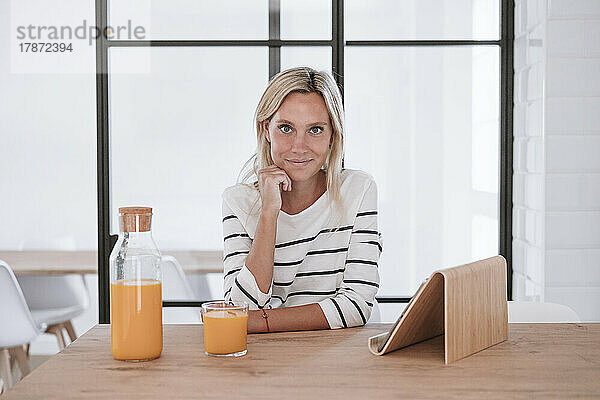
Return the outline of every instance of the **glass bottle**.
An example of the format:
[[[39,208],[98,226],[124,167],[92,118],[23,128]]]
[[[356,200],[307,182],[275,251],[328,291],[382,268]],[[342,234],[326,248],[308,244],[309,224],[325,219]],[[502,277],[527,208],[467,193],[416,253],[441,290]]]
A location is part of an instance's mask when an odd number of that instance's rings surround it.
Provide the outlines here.
[[[151,233],[152,207],[121,207],[119,211],[119,219],[120,231],[118,239],[110,255],[111,351],[116,360],[143,361],[158,358],[162,351],[162,276],[160,268],[161,255]]]

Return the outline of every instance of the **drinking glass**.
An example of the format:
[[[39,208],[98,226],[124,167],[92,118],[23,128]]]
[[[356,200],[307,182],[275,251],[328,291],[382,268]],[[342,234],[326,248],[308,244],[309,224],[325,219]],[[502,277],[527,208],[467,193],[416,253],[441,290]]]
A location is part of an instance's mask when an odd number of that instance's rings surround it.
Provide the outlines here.
[[[218,302],[203,303],[201,312],[204,326],[204,333],[205,355],[223,357],[230,356],[238,357],[247,354],[247,338],[248,304],[245,302],[230,302],[216,301]]]

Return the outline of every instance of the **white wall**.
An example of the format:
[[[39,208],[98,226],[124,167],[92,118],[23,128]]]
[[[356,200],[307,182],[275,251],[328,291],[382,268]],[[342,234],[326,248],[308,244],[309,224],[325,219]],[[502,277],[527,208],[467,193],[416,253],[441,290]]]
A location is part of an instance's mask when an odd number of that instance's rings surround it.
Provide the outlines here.
[[[514,180],[513,245],[514,263],[513,292],[516,299],[536,300],[565,304],[575,309],[583,320],[600,321],[600,1],[539,0],[533,1],[516,0],[515,17],[515,43]]]

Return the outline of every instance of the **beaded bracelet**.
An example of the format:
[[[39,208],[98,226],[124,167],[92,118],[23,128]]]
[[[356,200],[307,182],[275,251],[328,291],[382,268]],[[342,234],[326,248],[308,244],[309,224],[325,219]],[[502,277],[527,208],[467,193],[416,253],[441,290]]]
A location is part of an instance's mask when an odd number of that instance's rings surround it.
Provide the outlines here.
[[[267,329],[267,332],[270,332],[268,320],[268,315],[264,309],[262,309],[262,315],[265,320]]]

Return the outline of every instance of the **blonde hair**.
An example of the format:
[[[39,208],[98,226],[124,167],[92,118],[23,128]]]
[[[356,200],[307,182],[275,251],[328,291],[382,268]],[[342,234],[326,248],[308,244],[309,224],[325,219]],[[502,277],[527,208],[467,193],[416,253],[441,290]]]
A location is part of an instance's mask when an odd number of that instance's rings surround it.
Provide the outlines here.
[[[265,90],[257,106],[254,118],[257,138],[257,151],[245,164],[240,173],[243,177],[239,182],[248,184],[254,178],[251,186],[258,190],[257,180],[258,171],[274,164],[271,154],[271,145],[267,140],[263,122],[270,120],[280,107],[287,95],[293,92],[306,93],[319,93],[323,99],[327,109],[332,129],[331,144],[327,158],[323,168],[326,173],[327,190],[330,201],[337,206],[340,216],[344,213],[340,191],[341,183],[342,162],[344,151],[344,113],[341,93],[335,81],[331,75],[323,71],[317,71],[309,67],[296,67],[281,72],[274,76]]]

